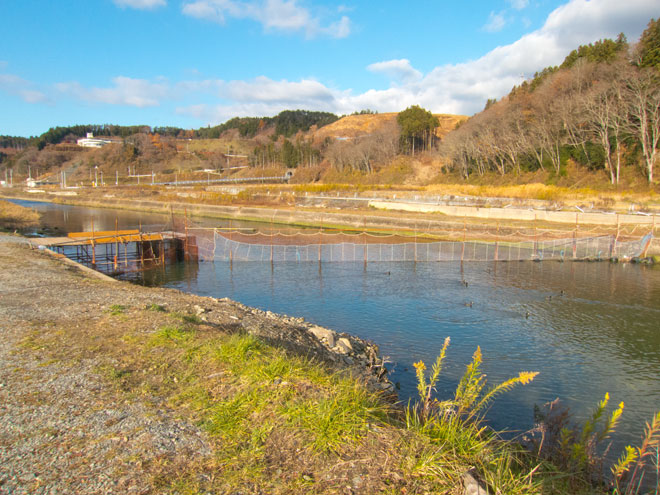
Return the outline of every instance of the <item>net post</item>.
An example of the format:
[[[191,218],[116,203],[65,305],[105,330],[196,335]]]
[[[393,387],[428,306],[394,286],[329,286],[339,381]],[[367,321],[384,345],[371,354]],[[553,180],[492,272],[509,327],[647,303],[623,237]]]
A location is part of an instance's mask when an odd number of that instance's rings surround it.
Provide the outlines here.
[[[321,263],[322,246],[323,224],[323,215],[321,215],[320,225],[319,232],[319,237],[318,254],[318,258],[319,266]]]
[[[366,217],[363,217],[363,244],[364,264],[364,268],[366,272],[367,262],[367,246],[366,242],[367,238],[366,233]]]
[[[578,223],[578,213],[576,213],[576,217],[575,226],[573,234],[573,259],[576,259],[577,255],[577,243]]]
[[[466,235],[466,218],[464,215],[464,221],[463,236],[461,252],[461,262],[463,262],[464,258],[465,247]]]
[[[415,221],[414,228],[414,261],[416,264],[417,260],[417,225]]]
[[[498,253],[499,243],[500,223],[498,219],[497,226],[497,230],[495,246],[494,261],[498,261]]]
[[[115,236],[115,245],[114,262],[113,266],[115,271],[117,270],[117,265],[118,245],[118,218],[116,215],[115,226],[116,231]]]
[[[618,239],[620,231],[620,220],[619,213],[617,213],[616,216],[617,221],[616,226],[616,233],[614,238],[611,244],[610,251],[610,259],[614,257],[615,256]]]
[[[538,250],[538,242],[537,223],[537,215],[535,212],[534,219],[534,254],[536,254]]]

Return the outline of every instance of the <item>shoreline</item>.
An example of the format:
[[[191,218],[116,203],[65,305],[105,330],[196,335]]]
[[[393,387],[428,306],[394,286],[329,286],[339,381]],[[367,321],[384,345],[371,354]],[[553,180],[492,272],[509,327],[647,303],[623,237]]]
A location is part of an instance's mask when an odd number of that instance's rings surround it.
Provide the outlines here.
[[[467,231],[469,240],[488,240],[493,243],[496,239],[524,240],[536,235],[536,230],[561,233],[568,237],[592,231],[597,233],[603,229],[613,235],[618,236],[620,225],[624,236],[625,227],[632,228],[631,238],[640,226],[643,231],[634,235],[639,237],[648,231],[656,233],[660,230],[660,220],[656,221],[656,216],[612,215],[593,213],[546,212],[544,217],[530,217],[530,211],[522,210],[524,218],[513,221],[500,218],[497,212],[506,211],[506,208],[449,207],[451,212],[467,210],[482,212],[484,218],[453,216],[443,213],[391,211],[381,215],[382,210],[351,213],[324,209],[318,212],[314,211],[253,206],[238,206],[114,198],[88,199],[42,195],[36,196],[21,194],[8,195],[0,190],[0,198],[53,202],[58,204],[139,211],[151,213],[187,215],[209,218],[236,220],[311,228],[368,230],[372,232],[391,233],[408,236],[432,235],[434,228],[439,231],[449,229],[447,240],[461,239]],[[660,237],[654,235],[647,249],[647,257],[660,256]],[[583,218],[603,218],[608,221],[603,225],[591,224],[577,224],[581,214]],[[557,223],[548,221],[547,216],[557,213],[561,218],[572,219],[572,223]]]
[[[352,383],[360,383],[386,403],[397,401],[393,386],[387,379],[387,370],[375,344],[351,335],[324,328],[296,318],[248,307],[232,300],[198,296],[173,289],[149,288],[90,274],[90,269],[31,246],[27,238],[0,233],[0,259],[5,268],[0,274],[0,316],[4,341],[0,345],[0,440],[0,460],[4,473],[0,473],[0,492],[33,493],[36,488],[55,490],[60,493],[134,492],[134,487],[149,483],[143,468],[120,477],[111,473],[130,468],[120,457],[103,458],[118,448],[127,455],[154,456],[142,448],[145,433],[136,436],[132,428],[153,433],[150,443],[165,444],[158,454],[177,459],[182,454],[207,456],[215,441],[186,419],[185,411],[171,405],[171,400],[152,393],[117,397],[116,381],[135,374],[141,359],[127,365],[122,351],[111,348],[144,339],[141,353],[152,351],[153,341],[161,342],[163,332],[175,332],[151,366],[139,372],[151,374],[169,360],[169,349],[179,343],[176,332],[194,332],[221,339],[246,338],[255,345],[278,349],[287,367],[306,362],[331,376],[344,376]],[[92,466],[87,474],[82,464],[68,472],[70,456],[73,452]],[[287,387],[288,373],[282,368],[272,381],[279,387]],[[126,418],[115,426],[115,410],[120,417],[131,418],[131,428],[123,428]],[[153,414],[172,431],[161,431],[151,418]],[[227,372],[221,371],[207,375],[211,381]],[[160,493],[160,490],[138,491],[134,493]],[[212,371],[214,360],[210,358],[208,372]]]
[[[112,279],[99,278],[38,248],[30,247],[26,238],[0,233],[0,315],[3,337],[0,344],[0,491],[19,493],[234,493],[304,494],[449,493],[456,495],[483,492],[485,478],[497,489],[523,480],[500,479],[492,467],[492,455],[512,456],[536,472],[539,459],[498,438],[496,433],[482,428],[470,453],[451,454],[458,444],[439,457],[433,421],[422,427],[409,418],[410,410],[399,407],[376,344],[291,317],[252,308],[230,300],[199,296],[172,289],[144,287]],[[536,473],[534,483],[546,493],[569,493],[553,470]],[[573,493],[598,493],[582,479],[568,479],[586,490]],[[474,435],[479,426],[458,425],[462,435]]]

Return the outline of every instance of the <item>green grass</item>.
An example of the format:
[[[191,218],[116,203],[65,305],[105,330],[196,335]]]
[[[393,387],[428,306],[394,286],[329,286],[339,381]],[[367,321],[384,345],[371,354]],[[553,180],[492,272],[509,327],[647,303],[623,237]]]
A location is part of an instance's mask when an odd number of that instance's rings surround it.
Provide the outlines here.
[[[170,316],[183,322],[198,325],[204,322],[199,316],[190,314],[186,314],[178,312],[173,312]]]
[[[160,328],[150,339],[150,345],[156,347],[160,346],[163,347],[175,347],[187,344],[187,343],[193,339],[194,335],[193,331],[177,326],[172,326],[168,325]]]
[[[108,312],[112,315],[115,316],[123,314],[127,308],[123,305],[117,304],[113,304],[108,308]]]
[[[446,345],[427,378],[424,365],[417,363],[420,401],[407,407],[391,404],[348,373],[273,346],[250,334],[223,331],[185,312],[171,313],[147,306],[130,314],[136,318],[113,319],[121,328],[113,329],[114,340],[99,348],[97,341],[76,338],[75,343],[88,347],[80,355],[112,356],[97,369],[119,401],[155,400],[177,416],[199,427],[212,453],[197,458],[167,459],[146,462],[150,473],[149,487],[159,493],[341,493],[357,475],[366,484],[355,492],[376,493],[458,493],[464,472],[472,468],[492,492],[510,495],[531,494],[599,493],[582,478],[539,459],[514,443],[504,441],[481,423],[481,415],[469,413],[486,407],[492,397],[508,389],[511,381],[488,388],[480,368],[482,356],[478,351],[466,368],[466,376],[454,398],[440,400],[432,393],[441,372]],[[45,345],[56,354],[61,347],[37,333],[23,341],[22,349],[43,354]],[[157,323],[155,331],[145,332],[142,318]],[[631,460],[622,469],[635,469]],[[68,338],[65,331],[58,338]]]

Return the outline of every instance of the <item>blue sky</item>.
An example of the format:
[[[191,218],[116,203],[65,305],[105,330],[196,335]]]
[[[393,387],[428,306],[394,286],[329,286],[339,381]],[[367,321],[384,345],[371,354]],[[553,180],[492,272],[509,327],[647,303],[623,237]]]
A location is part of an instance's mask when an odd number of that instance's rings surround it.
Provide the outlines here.
[[[286,109],[309,109],[345,114],[358,110],[399,111],[415,103],[438,113],[472,114],[482,109],[487,98],[498,98],[545,66],[558,64],[574,47],[623,32],[635,42],[650,19],[660,17],[658,0],[503,0],[450,2],[438,0],[399,1],[251,0],[25,0],[4,2],[1,19],[3,33],[0,49],[0,134],[35,136],[53,126],[94,123],[165,125],[193,128],[220,123],[234,116],[270,116]]]

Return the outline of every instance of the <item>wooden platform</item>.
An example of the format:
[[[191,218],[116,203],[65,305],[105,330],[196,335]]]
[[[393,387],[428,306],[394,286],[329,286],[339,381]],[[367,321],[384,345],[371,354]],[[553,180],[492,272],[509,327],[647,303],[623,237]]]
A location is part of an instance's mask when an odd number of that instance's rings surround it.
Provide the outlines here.
[[[163,233],[141,233],[137,230],[120,230],[118,231],[106,231],[69,233],[67,237],[38,238],[31,241],[35,244],[47,246],[85,245],[136,242],[163,241],[164,237]]]

